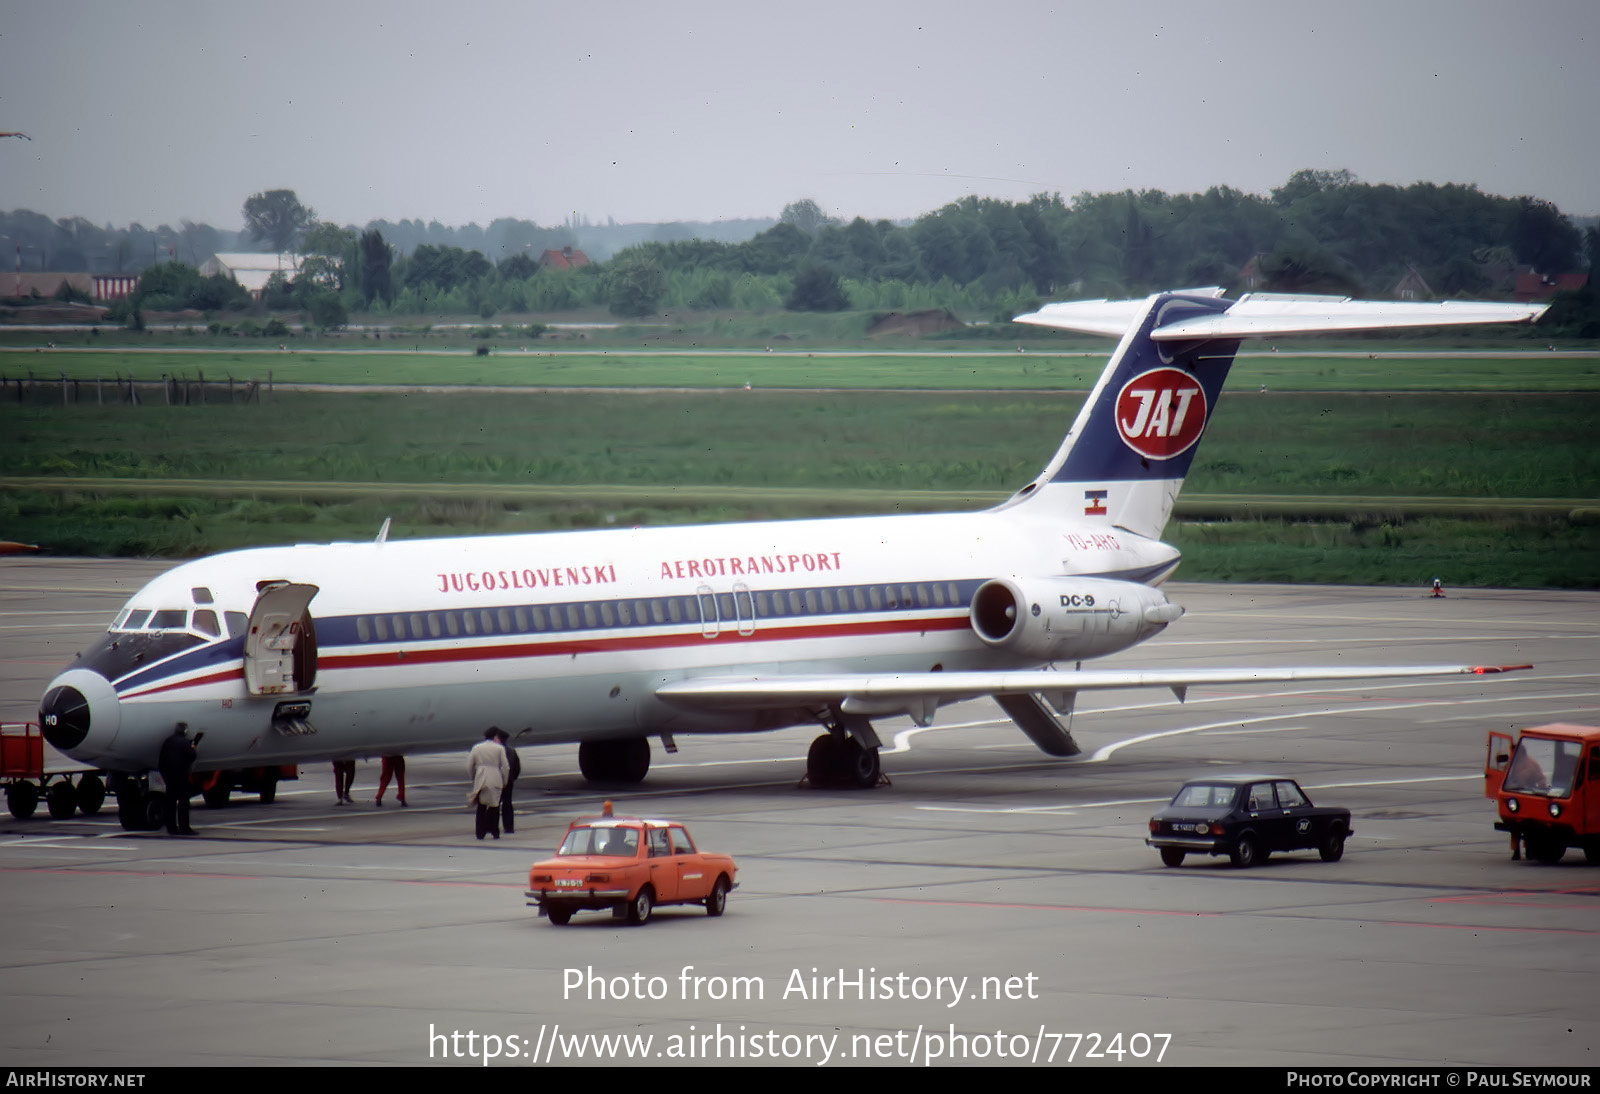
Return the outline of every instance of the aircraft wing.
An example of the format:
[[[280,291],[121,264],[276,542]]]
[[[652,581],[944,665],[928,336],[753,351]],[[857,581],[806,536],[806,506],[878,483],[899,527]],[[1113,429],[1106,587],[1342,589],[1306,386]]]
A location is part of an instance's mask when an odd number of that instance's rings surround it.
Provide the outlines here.
[[[890,709],[904,701],[907,710],[916,710],[929,698],[943,700],[1038,693],[1048,697],[1078,691],[1154,687],[1171,689],[1181,698],[1190,686],[1342,680],[1375,680],[1428,676],[1491,674],[1529,668],[1533,666],[1431,666],[1390,666],[1144,670],[936,672],[893,674],[827,674],[787,676],[703,677],[668,682],[655,690],[658,698],[677,705],[721,709],[754,709],[852,702]]]
[[[1152,328],[1148,337],[1157,342],[1264,337],[1295,334],[1333,333],[1368,330],[1536,321],[1550,305],[1458,301],[1430,302],[1390,301],[1365,301],[1344,297],[1292,294],[1252,293],[1241,297],[1222,312],[1175,319]],[[1047,304],[1035,312],[1015,317],[1016,322],[1121,338],[1146,302],[1138,300],[1094,300]],[[1219,297],[1220,289],[1186,290],[1189,295]]]

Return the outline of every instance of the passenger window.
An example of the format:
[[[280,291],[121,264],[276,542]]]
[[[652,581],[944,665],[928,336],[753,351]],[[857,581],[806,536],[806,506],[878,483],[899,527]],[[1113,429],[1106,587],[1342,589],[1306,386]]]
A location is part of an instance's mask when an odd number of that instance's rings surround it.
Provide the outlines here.
[[[479,616],[482,634],[490,634],[494,633],[494,622],[492,613],[486,609],[481,611]]]
[[[804,591],[804,611],[808,614],[816,614],[818,611],[818,604],[817,591],[813,589],[808,589]]]
[[[961,595],[956,584],[952,582],[946,584],[948,600],[951,605],[962,605]]]
[[[736,616],[732,595],[728,593],[717,594],[717,603],[720,620],[733,620]]]
[[[220,636],[220,629],[215,611],[210,610],[198,610],[193,613],[194,627],[202,633],[214,637]]]
[[[358,636],[358,640],[362,642],[366,642],[371,640],[371,628],[366,617],[357,617],[356,623]]]
[[[534,630],[542,632],[547,629],[547,625],[545,615],[543,609],[538,607],[532,607],[531,614]]]
[[[916,588],[916,598],[917,606],[921,608],[926,608],[930,606],[930,599],[927,586],[919,584]]]
[[[406,634],[405,617],[401,615],[397,614],[392,617],[394,636],[397,640],[405,640]]]
[[[594,604],[587,603],[581,606],[585,625],[589,628],[592,629],[598,626],[598,619]]]
[[[865,597],[862,589],[858,587],[851,590],[854,606],[857,612],[866,610],[866,606]],[[843,596],[843,590],[841,590],[841,601]]]
[[[1278,802],[1282,808],[1296,808],[1305,806],[1309,804],[1293,783],[1289,782],[1277,782],[1276,787]]]
[[[517,631],[525,633],[530,629],[529,617],[527,608],[519,606],[514,611],[516,626]]]
[[[439,637],[442,633],[442,627],[439,615],[438,613],[429,613],[427,616],[428,630],[429,634],[434,637]]]
[[[673,827],[670,831],[673,854],[692,854],[696,852],[684,828]]]
[[[463,629],[466,635],[475,635],[477,632],[477,625],[475,617],[471,611],[464,611],[461,613]]]
[[[376,616],[373,620],[376,636],[379,641],[387,641],[389,637],[387,619],[382,616]]]
[[[445,621],[448,634],[453,637],[458,635],[460,631],[460,625],[457,614],[453,611],[445,614]]]
[[[671,852],[667,831],[663,829],[651,829],[649,833],[649,849],[650,857],[661,857],[670,856]]]
[[[423,620],[422,614],[412,614],[410,617],[410,632],[412,637],[420,639],[425,635]]]
[[[681,607],[677,597],[667,599],[666,604],[667,612],[671,622],[675,624],[681,622],[683,617]]]
[[[945,606],[944,588],[939,584],[935,584],[931,586],[932,599],[934,606],[941,607]]]
[[[831,614],[834,609],[834,603],[831,590],[825,588],[818,590],[818,596],[820,600],[822,612]]]
[[[577,630],[582,629],[583,625],[580,618],[579,609],[578,605],[573,604],[565,605],[565,612],[568,629],[573,630]]]
[[[499,629],[501,633],[509,633],[513,632],[512,612],[508,609],[503,608],[498,610],[497,617],[499,625]]]
[[[625,601],[618,601],[615,606],[615,609],[618,621],[624,626],[629,626],[632,622],[631,611],[629,603]],[[610,622],[609,616],[607,621]]]
[[[868,601],[872,610],[879,611],[883,609],[883,602],[881,590],[877,587],[869,587],[867,591]]]
[[[886,586],[884,590],[886,601],[886,607],[891,610],[899,609],[900,605],[896,590],[893,586]]]
[[[1276,805],[1271,783],[1252,784],[1249,792],[1248,809],[1253,812],[1274,809]]]
[[[770,607],[768,596],[765,592],[757,592],[754,599],[756,614],[764,618],[770,616]]]

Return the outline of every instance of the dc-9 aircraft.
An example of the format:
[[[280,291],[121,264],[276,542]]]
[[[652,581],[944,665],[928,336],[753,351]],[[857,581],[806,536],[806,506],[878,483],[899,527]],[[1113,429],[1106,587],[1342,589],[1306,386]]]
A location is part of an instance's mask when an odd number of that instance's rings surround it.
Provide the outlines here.
[[[1335,297],[1252,294],[1233,301],[1206,289],[1161,293],[1142,300],[1053,303],[1017,321],[1121,339],[1049,465],[1011,498],[988,511],[420,540],[306,545],[230,552],[177,566],[135,593],[102,638],[50,683],[39,712],[45,738],[72,758],[111,771],[124,827],[148,827],[162,805],[147,776],[177,722],[203,734],[195,771],[235,771],[333,759],[461,749],[501,726],[520,744],[579,742],[582,774],[594,782],[635,783],[647,774],[652,736],[673,752],[676,734],[751,732],[808,723],[823,726],[806,759],[812,783],[872,787],[881,776],[875,719],[904,714],[926,726],[941,705],[988,695],[1049,756],[1075,754],[1069,719],[1077,693],[1094,689],[1199,685],[1420,676],[1495,671],[1477,666],[1356,666],[1129,671],[1084,669],[1081,662],[1122,651],[1159,633],[1183,614],[1158,588],[1179,563],[1179,552],[1159,539],[1242,339],[1318,332],[1535,321],[1541,305],[1365,302]]]

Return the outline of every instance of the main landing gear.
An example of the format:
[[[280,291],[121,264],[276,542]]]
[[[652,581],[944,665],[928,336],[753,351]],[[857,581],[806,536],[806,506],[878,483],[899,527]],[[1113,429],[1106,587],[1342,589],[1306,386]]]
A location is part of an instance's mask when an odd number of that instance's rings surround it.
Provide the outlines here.
[[[579,752],[580,771],[586,780],[593,782],[633,785],[642,782],[650,767],[651,751],[648,739],[641,737],[621,740],[591,740],[580,743]]]
[[[813,788],[871,789],[883,781],[880,759],[880,742],[866,718],[843,716],[830,729],[812,742],[807,754],[807,778]]]

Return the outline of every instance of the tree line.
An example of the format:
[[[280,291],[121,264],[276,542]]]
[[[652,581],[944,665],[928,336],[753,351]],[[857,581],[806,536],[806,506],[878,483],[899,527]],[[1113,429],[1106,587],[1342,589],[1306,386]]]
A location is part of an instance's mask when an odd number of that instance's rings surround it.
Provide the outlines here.
[[[1059,296],[1135,296],[1165,288],[1203,285],[1392,298],[1403,278],[1435,298],[1508,296],[1518,267],[1555,275],[1600,267],[1600,228],[1581,229],[1550,203],[1531,197],[1491,196],[1470,185],[1419,183],[1404,187],[1362,183],[1348,172],[1304,170],[1262,197],[1219,186],[1198,194],[1134,191],[1094,194],[1040,194],[1021,202],[971,196],[907,222],[830,219],[809,199],[788,205],[774,224],[744,239],[664,238],[639,240],[604,261],[574,270],[541,269],[536,255],[570,244],[578,224],[548,230],[518,221],[494,221],[477,246],[415,240],[437,225],[375,222],[362,230],[323,222],[290,191],[268,191],[245,202],[246,235],[259,244],[304,255],[299,277],[269,286],[267,307],[299,307],[337,325],[342,310],[399,316],[560,312],[603,307],[622,317],[697,309],[904,310],[941,307],[968,317],[1007,316]],[[1591,287],[1557,304],[1564,323],[1600,337],[1600,311]]]

